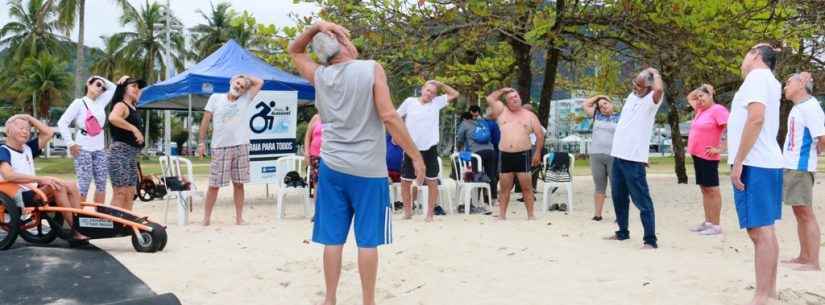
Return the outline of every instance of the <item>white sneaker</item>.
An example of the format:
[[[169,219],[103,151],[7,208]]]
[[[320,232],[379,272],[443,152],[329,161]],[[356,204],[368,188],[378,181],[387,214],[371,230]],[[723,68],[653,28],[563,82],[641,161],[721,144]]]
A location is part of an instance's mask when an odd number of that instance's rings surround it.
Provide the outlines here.
[[[715,225],[710,225],[709,227],[702,231],[698,232],[698,234],[708,236],[714,235],[718,235],[722,233],[721,226]]]
[[[703,222],[703,223],[695,227],[690,229],[691,232],[701,232],[707,229],[712,226],[712,224],[708,222]]]

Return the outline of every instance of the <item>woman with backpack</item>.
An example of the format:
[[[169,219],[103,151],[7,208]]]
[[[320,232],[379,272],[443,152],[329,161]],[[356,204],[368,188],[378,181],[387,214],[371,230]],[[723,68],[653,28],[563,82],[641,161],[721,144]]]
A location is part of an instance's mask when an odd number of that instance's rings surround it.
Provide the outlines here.
[[[589,149],[591,170],[595,188],[594,195],[595,212],[592,221],[601,221],[604,204],[607,185],[612,166],[613,158],[611,154],[614,133],[620,117],[619,113],[614,111],[613,105],[611,101],[607,96],[601,95],[592,97],[584,102],[582,106],[587,115],[592,118],[592,141]]]
[[[74,159],[74,163],[80,195],[85,201],[92,181],[95,182],[94,203],[103,203],[106,196],[106,184],[108,177],[108,157],[105,148],[105,142],[103,128],[106,123],[106,107],[110,102],[116,88],[115,84],[100,76],[92,76],[86,81],[84,89],[84,96],[76,99],[70,104],[59,120],[57,124],[69,152]],[[72,123],[75,127],[74,137],[69,127]],[[123,76],[120,80],[125,80],[129,76]]]

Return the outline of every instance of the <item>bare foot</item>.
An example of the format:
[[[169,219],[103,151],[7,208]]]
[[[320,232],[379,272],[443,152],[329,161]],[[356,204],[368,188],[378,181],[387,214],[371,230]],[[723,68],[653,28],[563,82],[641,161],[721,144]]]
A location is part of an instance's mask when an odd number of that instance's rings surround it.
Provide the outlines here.
[[[768,298],[770,297],[759,296],[755,296],[754,299],[747,305],[769,305],[776,304],[776,299]]]
[[[317,304],[320,305],[334,305],[337,303],[334,301],[324,301],[324,302]]]
[[[236,220],[235,224],[238,225],[244,225],[248,224],[245,220],[241,219],[236,219]]]
[[[617,236],[615,234],[613,235],[602,238],[605,240],[617,241],[619,240]]]
[[[494,219],[497,221],[503,221],[507,220],[505,216],[497,215],[499,216],[494,216]]]
[[[210,224],[210,220],[206,219],[202,221],[201,224],[203,226],[209,226]]]
[[[402,219],[404,220],[408,220],[412,219],[412,215],[410,214],[405,214]]]
[[[527,220],[530,221],[532,220],[536,220],[535,216],[528,216]]]
[[[74,237],[75,240],[80,241],[88,241],[90,238],[78,232],[75,232]]]
[[[425,222],[429,222],[427,223],[433,222],[433,216],[428,216],[425,218]]]
[[[816,264],[800,264],[793,267],[792,268],[793,270],[800,271],[821,271],[821,268]]]
[[[785,260],[780,261],[784,264],[801,264],[802,262],[801,258],[800,257],[796,257],[796,258]]]

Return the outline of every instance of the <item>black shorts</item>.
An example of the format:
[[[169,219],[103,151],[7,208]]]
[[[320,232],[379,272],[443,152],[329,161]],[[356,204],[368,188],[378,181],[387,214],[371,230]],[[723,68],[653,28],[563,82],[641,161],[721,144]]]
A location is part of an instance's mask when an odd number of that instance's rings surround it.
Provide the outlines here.
[[[531,168],[531,151],[529,150],[527,151],[517,152],[513,153],[509,152],[500,152],[499,163],[500,173],[525,173],[530,172]]]
[[[35,198],[36,194],[31,190],[26,190],[28,191],[23,191],[21,194],[23,202],[25,207],[32,207],[39,206],[40,204],[39,200],[35,200]]]
[[[693,160],[695,173],[696,177],[696,184],[705,187],[719,187],[719,175],[718,170],[719,160],[709,160],[705,159],[692,155],[691,155]]]
[[[420,151],[421,154],[426,167],[426,178],[433,180],[438,179],[440,171],[438,160],[437,145],[435,145],[424,151]],[[414,168],[412,164],[412,160],[405,152],[401,172],[402,179],[408,180],[412,180],[416,179]]]

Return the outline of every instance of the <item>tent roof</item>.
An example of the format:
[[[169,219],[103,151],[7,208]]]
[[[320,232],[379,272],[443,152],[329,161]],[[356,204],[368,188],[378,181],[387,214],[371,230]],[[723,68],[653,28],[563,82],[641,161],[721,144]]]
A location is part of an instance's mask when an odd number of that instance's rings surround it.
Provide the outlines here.
[[[138,104],[138,108],[171,109],[188,109],[188,95],[192,95],[192,110],[203,109],[209,94],[228,92],[230,77],[239,74],[247,74],[256,76],[264,80],[263,90],[298,91],[299,102],[310,103],[314,100],[315,90],[307,80],[291,74],[270,65],[239,45],[235,40],[230,40],[217,50],[201,61],[184,72],[164,81],[155,84],[144,89]]]

